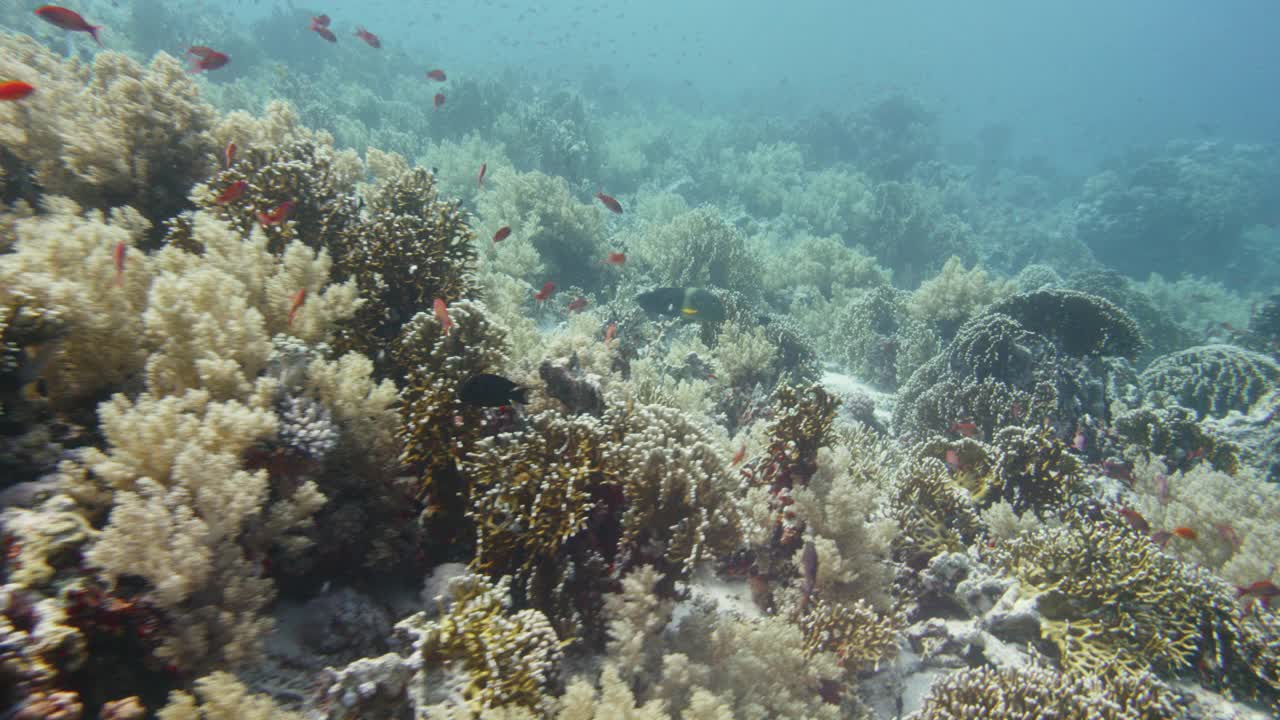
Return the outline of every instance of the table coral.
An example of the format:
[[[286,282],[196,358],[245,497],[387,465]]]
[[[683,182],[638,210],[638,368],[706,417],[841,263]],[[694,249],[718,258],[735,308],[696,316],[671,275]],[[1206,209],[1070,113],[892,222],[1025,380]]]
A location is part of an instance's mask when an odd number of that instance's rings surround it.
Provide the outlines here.
[[[1247,412],[1253,403],[1280,383],[1280,365],[1267,356],[1232,345],[1219,344],[1193,347],[1157,358],[1140,376],[1141,385],[1148,396],[1159,404],[1169,404],[1159,400],[1166,398],[1196,412],[1199,419],[1208,416],[1221,418],[1231,411]]]

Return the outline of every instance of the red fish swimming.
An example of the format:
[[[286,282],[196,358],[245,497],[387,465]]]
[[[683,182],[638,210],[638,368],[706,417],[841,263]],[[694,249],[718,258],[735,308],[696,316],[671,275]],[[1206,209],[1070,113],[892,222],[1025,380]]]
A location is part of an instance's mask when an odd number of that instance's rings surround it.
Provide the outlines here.
[[[446,73],[442,70],[438,69],[434,69],[427,72],[426,75],[429,79],[442,82],[447,80]]]
[[[125,257],[127,246],[124,241],[119,241],[113,251],[113,258],[116,270],[115,283],[118,287],[123,286],[123,275],[125,264]]]
[[[0,83],[0,100],[7,101],[11,101],[20,100],[30,95],[35,89],[35,87],[27,83],[19,81],[6,81]]]
[[[492,238],[492,246],[506,239],[511,233],[511,228],[508,226],[503,226],[496,231]]]
[[[534,297],[537,301],[542,302],[548,299],[553,293],[556,287],[554,282],[547,281],[539,292],[535,293]]]
[[[433,303],[433,309],[436,319],[440,324],[445,335],[448,335],[453,325],[453,323],[449,315],[445,301],[440,298],[436,298]]]
[[[598,192],[595,197],[607,208],[612,212],[616,214],[623,214],[623,209],[620,203],[613,197],[602,192]]]
[[[957,421],[952,423],[949,428],[950,432],[958,434],[964,437],[974,437],[980,434],[979,429],[975,423],[969,420]]]
[[[607,264],[619,266],[623,265],[626,261],[626,257],[625,253],[617,252],[611,252],[603,262]]]
[[[604,343],[607,345],[613,340],[616,332],[616,322],[611,322],[606,330],[604,338]]]
[[[194,57],[193,66],[190,72],[195,73],[220,69],[229,63],[230,57],[225,54],[204,46],[193,46],[186,51]]]
[[[288,313],[287,324],[291,328],[297,312],[301,308],[305,301],[307,293],[305,287],[298,290],[294,295],[292,299],[290,309]]]
[[[235,202],[242,198],[246,191],[248,186],[247,181],[239,180],[230,185],[220,193],[215,200],[215,204],[220,205],[224,205]]]
[[[568,304],[567,309],[570,313],[580,312],[586,308],[588,304],[586,297],[578,296]]]
[[[296,204],[290,200],[286,200],[270,211],[265,213],[261,211],[257,213],[258,220],[263,227],[282,224],[289,216]]]
[[[747,447],[745,442],[735,453],[732,457],[730,465],[735,466],[742,462],[746,455]]]
[[[358,26],[354,36],[359,38],[373,48],[380,48],[381,44],[379,39],[377,36],[363,28]]]
[[[224,151],[224,168],[229,168],[235,161],[237,150],[237,146],[235,142],[229,142]]]
[[[442,93],[436,93],[433,98],[433,109],[437,109],[442,106],[445,102],[445,95]]]
[[[1280,587],[1268,580],[1261,580],[1246,586],[1237,586],[1237,597],[1244,599],[1246,611],[1252,608],[1253,604],[1257,602],[1265,608],[1270,609],[1272,605],[1280,595]]]
[[[310,30],[314,32],[327,41],[333,43],[337,43],[337,37],[329,27],[330,19],[328,15],[322,15],[311,18]]]
[[[87,32],[100,47],[102,44],[97,33],[103,26],[89,24],[80,14],[68,9],[51,5],[45,5],[35,10],[35,14],[50,23],[62,29],[75,32]]]
[[[1133,508],[1127,507],[1120,507],[1117,511],[1130,527],[1140,533],[1145,533],[1149,531],[1150,527],[1148,522],[1143,515]]]
[[[483,188],[483,184],[487,168],[487,162],[482,164],[478,173],[477,184],[478,188]]]

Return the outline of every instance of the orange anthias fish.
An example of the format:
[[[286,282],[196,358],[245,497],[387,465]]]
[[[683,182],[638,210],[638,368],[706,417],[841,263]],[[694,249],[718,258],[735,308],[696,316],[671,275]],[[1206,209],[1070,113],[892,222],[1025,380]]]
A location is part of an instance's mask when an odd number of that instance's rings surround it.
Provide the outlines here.
[[[605,334],[604,339],[605,344],[607,345],[614,339],[616,332],[616,322],[611,322],[606,330]]]
[[[358,26],[354,36],[359,38],[373,48],[380,48],[381,44],[379,39],[377,36],[363,28]]]
[[[242,198],[246,191],[248,186],[247,181],[243,180],[234,182],[222,191],[215,200],[215,204],[224,205],[235,202]]]
[[[487,162],[482,164],[478,173],[477,184],[478,188],[483,188],[483,184],[487,168]]]
[[[1130,527],[1140,533],[1145,533],[1149,531],[1150,527],[1148,521],[1135,509],[1128,507],[1120,507],[1117,511]]]
[[[433,109],[437,109],[442,106],[445,102],[445,95],[442,93],[436,93],[433,98]]]
[[[229,63],[230,57],[225,54],[204,46],[193,46],[186,51],[194,57],[193,66],[190,72],[195,73],[220,69]]]
[[[118,287],[123,286],[123,275],[125,263],[125,258],[127,246],[124,241],[119,241],[113,251],[113,257],[116,270],[115,283]]]
[[[292,298],[290,309],[288,313],[287,321],[288,327],[292,327],[297,311],[301,308],[305,301],[307,295],[305,286],[298,290]]]
[[[261,212],[256,213],[261,226],[279,225],[287,219],[293,210],[295,203],[290,200],[286,200],[269,212],[265,213]]]
[[[27,83],[20,81],[6,81],[0,83],[0,101],[14,101],[23,99],[30,95],[35,89],[35,87]]]
[[[496,231],[492,238],[491,244],[493,245],[506,239],[511,233],[511,228],[508,226],[503,226]]]
[[[732,457],[730,465],[735,466],[741,463],[745,457],[747,449],[745,442],[734,454]]]
[[[224,167],[229,168],[234,162],[236,157],[237,147],[236,143],[232,141],[228,143],[224,151]]]
[[[580,312],[586,308],[588,304],[586,297],[578,296],[567,305],[567,310],[572,313]]]
[[[1275,600],[1280,597],[1280,587],[1268,580],[1261,580],[1246,586],[1237,586],[1237,596],[1244,599],[1246,611],[1250,610],[1255,602],[1260,604],[1265,608],[1270,609]]]
[[[311,18],[310,30],[314,32],[327,41],[333,43],[337,43],[337,37],[329,27],[330,19],[328,15],[322,15]]]
[[[75,32],[87,32],[100,47],[102,44],[97,33],[103,26],[89,24],[80,14],[68,9],[51,5],[45,5],[35,10],[35,14],[50,23],[62,29]]]
[[[1186,540],[1193,541],[1198,540],[1198,533],[1192,528],[1185,526],[1179,526],[1174,528],[1170,531],[1173,536]]]
[[[440,298],[436,298],[433,303],[433,308],[436,319],[440,324],[445,335],[448,335],[453,325],[453,323],[449,315],[445,301]]]
[[[539,292],[535,293],[534,298],[540,302],[546,301],[553,293],[556,287],[555,282],[547,281]]]
[[[623,209],[620,203],[613,197],[604,193],[602,192],[597,192],[596,197],[602,204],[612,212],[616,214],[623,214]]]
[[[426,75],[429,79],[442,82],[447,80],[446,73],[442,70],[438,69],[434,69],[427,72]]]
[[[1172,538],[1176,537],[1184,540],[1193,541],[1197,539],[1198,535],[1194,529],[1184,526],[1179,526],[1169,530],[1161,530],[1154,532],[1151,536],[1151,542],[1163,549]]]
[[[956,421],[951,424],[949,428],[950,432],[958,434],[964,437],[974,437],[979,434],[979,430],[976,424],[968,419],[964,421]]]
[[[623,265],[626,261],[626,257],[625,253],[617,252],[610,252],[604,262],[607,264],[619,266]]]

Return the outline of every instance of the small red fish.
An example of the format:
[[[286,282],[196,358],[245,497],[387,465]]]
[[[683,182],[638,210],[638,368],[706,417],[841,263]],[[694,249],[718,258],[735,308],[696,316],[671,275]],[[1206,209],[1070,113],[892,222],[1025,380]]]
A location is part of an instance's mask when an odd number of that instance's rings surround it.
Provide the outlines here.
[[[1108,458],[1103,460],[1101,467],[1105,476],[1114,479],[1127,480],[1131,485],[1135,480],[1133,472],[1133,464],[1128,462],[1115,460]]]
[[[447,77],[445,71],[438,69],[434,69],[426,72],[426,77],[432,80],[442,82],[446,81]]]
[[[268,213],[258,212],[257,216],[260,223],[263,227],[282,224],[290,216],[295,204],[292,200],[286,200]]]
[[[1205,457],[1207,452],[1208,446],[1202,446],[1187,453],[1186,459],[1189,461],[1197,460]]]
[[[611,252],[603,262],[607,264],[619,266],[623,265],[626,261],[626,257],[625,253],[617,252]]]
[[[229,142],[224,151],[224,167],[229,168],[234,162],[236,157],[237,147],[236,142]]]
[[[487,168],[487,162],[481,164],[481,166],[478,174],[477,183],[478,188],[482,189]]]
[[[379,38],[375,35],[362,27],[358,26],[354,36],[362,40],[370,46],[374,48],[380,48],[381,44]]]
[[[604,340],[605,344],[607,345],[614,339],[616,331],[616,322],[611,322],[607,328],[605,333]]]
[[[194,46],[188,49],[188,54],[194,56],[193,66],[189,72],[195,73],[220,69],[229,63],[230,57],[225,54],[204,46]]]
[[[337,37],[329,27],[330,18],[326,15],[311,18],[310,30],[314,32],[328,42],[333,43],[337,43]]]
[[[124,241],[119,241],[113,251],[113,257],[116,270],[115,284],[119,287],[123,285],[123,275],[125,263],[125,258],[127,246]]]
[[[567,309],[570,313],[580,312],[586,308],[588,304],[586,297],[578,296],[568,304]]]
[[[1256,601],[1265,608],[1270,609],[1272,604],[1280,595],[1280,587],[1268,580],[1261,580],[1246,586],[1237,586],[1237,597],[1245,599],[1246,612],[1251,608]]]
[[[14,101],[23,99],[30,95],[35,89],[35,87],[27,83],[20,81],[6,81],[0,83],[0,100],[7,101]]]
[[[612,212],[616,214],[623,214],[623,209],[620,203],[613,197],[602,192],[597,192],[595,197],[607,208]]]
[[[288,313],[287,324],[291,328],[298,310],[304,303],[307,295],[305,287],[298,290],[292,298],[290,309]]]
[[[979,429],[975,423],[969,420],[953,422],[949,428],[950,432],[959,434],[964,437],[974,437],[980,434]]]
[[[220,205],[224,205],[235,202],[242,198],[246,191],[248,186],[247,181],[243,180],[234,182],[222,191],[215,200],[215,204]]]
[[[1146,533],[1150,531],[1150,525],[1143,515],[1133,508],[1127,507],[1120,507],[1117,511],[1130,527],[1140,533]]]
[[[90,25],[80,14],[68,9],[51,5],[45,5],[35,10],[35,14],[50,23],[62,29],[75,32],[87,32],[99,46],[103,46],[96,32],[104,26]]]
[[[511,233],[511,228],[508,226],[503,226],[496,231],[492,238],[491,244],[493,245],[506,239]]]
[[[550,281],[547,281],[539,292],[535,293],[534,297],[537,301],[542,302],[548,299],[553,293],[556,287],[554,283]]]
[[[733,454],[730,465],[735,466],[741,463],[745,457],[747,448],[745,443]]]
[[[433,109],[437,109],[442,106],[445,102],[445,95],[442,93],[436,93],[433,98]]]
[[[1198,539],[1198,533],[1192,528],[1185,526],[1179,526],[1174,528],[1170,531],[1173,536],[1190,541],[1194,541]]]
[[[440,324],[445,335],[448,335],[453,325],[453,323],[449,315],[445,301],[440,298],[436,298],[433,303],[433,308],[436,319]]]

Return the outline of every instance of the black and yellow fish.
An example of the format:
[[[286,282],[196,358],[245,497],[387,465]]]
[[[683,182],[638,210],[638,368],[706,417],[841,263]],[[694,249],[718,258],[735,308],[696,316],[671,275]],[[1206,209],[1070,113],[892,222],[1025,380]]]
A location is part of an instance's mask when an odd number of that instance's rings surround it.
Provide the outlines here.
[[[725,319],[725,309],[721,300],[709,291],[701,288],[686,288],[662,287],[637,295],[637,303],[647,311],[668,316],[703,322],[717,322]]]

